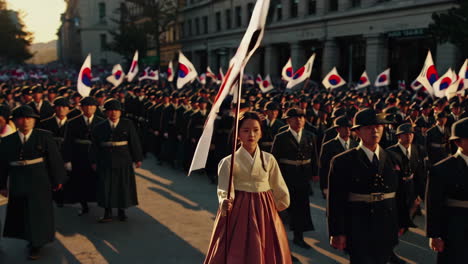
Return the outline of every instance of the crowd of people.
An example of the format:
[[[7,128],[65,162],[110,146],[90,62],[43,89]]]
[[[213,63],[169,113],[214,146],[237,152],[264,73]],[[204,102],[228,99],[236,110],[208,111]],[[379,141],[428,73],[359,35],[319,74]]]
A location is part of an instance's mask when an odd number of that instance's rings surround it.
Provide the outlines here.
[[[294,234],[293,243],[302,248],[312,248],[304,239],[304,232],[315,230],[310,210],[311,181],[319,182],[322,196],[327,200],[327,216],[331,247],[348,251],[352,263],[405,263],[392,252],[400,236],[414,225],[413,218],[426,211],[428,237],[432,248],[438,252],[438,263],[467,263],[468,225],[468,100],[465,94],[449,98],[433,98],[422,89],[418,91],[367,88],[360,90],[337,89],[330,91],[308,86],[288,91],[280,87],[265,94],[254,84],[244,84],[240,103],[228,98],[223,103],[217,117],[206,169],[209,181],[217,185],[220,206],[206,263],[223,263],[221,259],[234,263],[289,263],[295,259],[291,256],[283,222]],[[160,164],[187,171],[219,87],[214,81],[204,85],[193,83],[178,91],[166,80],[128,84],[117,87],[99,82],[93,85],[90,96],[82,97],[67,80],[9,80],[0,83],[0,194],[9,197],[4,236],[28,240],[30,259],[39,259],[41,246],[53,240],[55,232],[52,199],[59,208],[68,203],[81,203],[80,216],[89,213],[88,202],[96,202],[104,211],[100,224],[114,221],[112,209],[117,209],[118,221],[128,221],[125,209],[138,204],[134,171],[148,154],[154,155]],[[239,139],[232,194],[228,195],[230,160],[233,144],[233,137],[237,134]],[[240,110],[239,134],[233,131],[235,118],[234,111],[239,104]],[[252,235],[252,222],[268,221]],[[229,227],[226,235],[223,229],[240,221],[235,231]],[[243,223],[242,216],[259,218]],[[229,247],[227,255],[222,247]]]

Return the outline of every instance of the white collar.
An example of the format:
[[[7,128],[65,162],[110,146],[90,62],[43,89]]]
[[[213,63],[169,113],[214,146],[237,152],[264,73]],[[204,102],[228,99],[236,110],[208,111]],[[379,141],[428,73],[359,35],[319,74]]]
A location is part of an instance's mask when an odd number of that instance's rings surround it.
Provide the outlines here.
[[[295,131],[289,127],[289,130],[298,141],[299,142],[300,142],[302,135],[303,129],[298,132]]]
[[[442,131],[440,132],[444,133],[445,128],[437,124],[436,126],[438,127],[439,131]]]
[[[42,100],[38,102],[34,101],[34,102],[36,106],[37,107],[38,107],[42,106],[43,102],[43,100]]]
[[[120,119],[118,119],[115,123],[113,122],[109,119],[108,120],[111,127],[112,129],[112,127],[115,128],[117,127],[120,121]]]
[[[409,157],[411,157],[411,143],[409,146],[407,150],[406,149],[403,145],[398,142],[397,145],[399,146],[403,153]],[[408,151],[408,153],[405,152]]]
[[[259,151],[259,147],[257,145],[255,152],[253,156],[242,146],[239,149],[239,154],[243,156],[248,159],[248,161],[252,164],[254,163]]]
[[[276,120],[277,119],[270,120],[267,118],[266,117],[267,123],[268,126],[272,126]]]
[[[93,120],[94,116],[93,114],[92,116],[88,118],[87,116],[83,115],[85,122],[88,123],[89,122],[90,124]]]
[[[363,145],[362,140],[359,144],[359,148],[361,148],[365,153],[368,158],[372,163],[374,154],[376,154],[378,159],[380,160],[380,156],[379,155],[380,151],[380,147],[378,144],[375,152],[372,151]]]
[[[30,137],[33,131],[32,129],[27,135],[26,133],[26,135],[22,133],[22,132],[18,130],[18,133],[22,142],[25,142],[25,138],[27,141]]]
[[[349,137],[347,141],[346,141],[343,139],[338,135],[337,137],[340,142],[341,143],[343,147],[345,147],[345,143],[347,143],[348,149],[350,148],[350,139]]]
[[[67,117],[65,115],[65,118],[61,120],[56,116],[55,117],[55,118],[57,122],[57,123],[59,126],[63,126],[66,121],[67,121]]]
[[[456,153],[456,154],[464,159],[468,167],[468,156],[462,153],[461,149],[459,147]]]

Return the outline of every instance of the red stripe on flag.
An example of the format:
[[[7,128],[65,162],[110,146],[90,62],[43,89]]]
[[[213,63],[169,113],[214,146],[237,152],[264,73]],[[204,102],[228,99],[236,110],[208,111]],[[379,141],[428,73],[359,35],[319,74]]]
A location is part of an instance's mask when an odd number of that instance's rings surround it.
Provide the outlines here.
[[[225,87],[228,79],[230,75],[232,68],[232,66],[231,66],[225,76],[224,81],[221,86],[219,91],[215,99],[214,103],[216,103],[217,102]]]

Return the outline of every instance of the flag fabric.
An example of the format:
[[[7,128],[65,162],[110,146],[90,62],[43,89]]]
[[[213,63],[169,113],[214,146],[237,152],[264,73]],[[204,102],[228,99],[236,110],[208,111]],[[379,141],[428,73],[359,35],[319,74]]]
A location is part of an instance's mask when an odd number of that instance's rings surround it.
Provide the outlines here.
[[[445,97],[446,95],[446,91],[454,81],[453,78],[454,78],[452,69],[450,68],[449,68],[446,73],[442,76],[435,82],[433,83],[432,88],[433,86],[434,95],[439,98]]]
[[[398,86],[400,90],[405,90],[406,88],[406,84],[405,80],[402,80],[398,82]]]
[[[127,75],[127,80],[128,82],[132,82],[134,78],[138,75],[139,70],[138,65],[138,50],[136,50],[131,65],[130,69]]]
[[[198,81],[201,83],[199,84],[206,85],[206,75],[207,74],[203,73],[198,77]]]
[[[387,69],[378,75],[375,81],[374,86],[377,87],[389,86],[390,84],[390,68]]]
[[[88,54],[81,68],[78,76],[77,85],[77,90],[79,94],[83,97],[88,97],[91,91],[92,82],[91,61],[91,54]]]
[[[158,70],[154,71],[149,67],[147,67],[143,72],[142,76],[139,77],[139,81],[145,80],[149,80],[158,81],[159,79],[159,72]]]
[[[465,89],[468,89],[468,59],[466,59],[460,70],[458,74],[458,76],[461,80],[460,82],[460,86],[458,87],[458,91],[461,91]]]
[[[368,75],[366,71],[364,71],[361,76],[356,86],[356,89],[361,89],[367,87],[371,85]]]
[[[260,86],[263,81],[263,79],[261,75],[259,74],[257,74],[257,76],[255,80],[255,83]]]
[[[215,75],[209,66],[208,65],[206,72],[206,76],[210,78],[214,81],[217,81],[218,79],[216,75],[216,73]]]
[[[418,77],[417,76],[417,81],[423,85],[426,89],[430,95],[434,95],[434,90],[432,86],[439,78],[438,75],[436,68],[434,64],[431,52],[429,50],[424,64],[422,69]]]
[[[260,83],[260,86],[259,86],[262,93],[267,93],[272,90],[274,89],[274,87],[271,81],[271,79],[270,75],[267,75],[265,79]]]
[[[205,167],[211,143],[211,140],[214,128],[214,123],[222,103],[225,98],[229,93],[235,83],[242,80],[242,74],[245,67],[252,55],[257,49],[262,41],[264,32],[266,19],[270,4],[270,0],[258,0],[255,5],[249,24],[235,55],[231,61],[229,68],[223,80],[206,121],[204,129],[200,138],[190,166],[189,174],[194,171]],[[241,93],[241,82],[237,87],[239,93]]]
[[[183,54],[180,50],[179,52],[179,66],[177,84],[177,88],[179,89],[183,88],[183,86],[190,82],[194,81],[198,76],[198,74],[193,65]]]
[[[292,61],[290,57],[287,62],[283,68],[282,69],[282,79],[287,82],[291,81],[293,76],[294,71],[293,70]]]
[[[112,74],[106,78],[106,80],[114,85],[114,87],[117,87],[124,81],[125,75],[122,68],[120,64],[118,64],[114,66],[112,70]]]
[[[304,66],[300,68],[292,75],[291,79],[287,84],[286,89],[290,89],[304,81],[309,78],[312,72],[313,66],[315,59],[316,54],[314,53],[309,59]]]
[[[346,84],[346,82],[339,74],[335,66],[325,77],[322,82],[323,86],[327,89],[334,89]]]
[[[413,81],[410,86],[411,86],[411,87],[414,91],[418,91],[420,89],[424,87],[417,79]]]
[[[169,82],[173,82],[174,77],[173,64],[172,59],[169,63],[167,71],[167,79]]]

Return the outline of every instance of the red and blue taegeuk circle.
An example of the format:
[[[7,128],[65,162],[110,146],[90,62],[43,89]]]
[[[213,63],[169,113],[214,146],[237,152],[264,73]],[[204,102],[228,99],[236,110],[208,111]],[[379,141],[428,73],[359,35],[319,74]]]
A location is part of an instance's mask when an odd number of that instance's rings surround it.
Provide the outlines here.
[[[362,76],[359,81],[358,84],[360,85],[364,84],[368,81],[367,77],[363,76]]]
[[[440,84],[439,90],[440,88],[440,90],[444,90],[446,89],[450,86],[452,82],[451,78],[447,77],[443,78]]]
[[[189,70],[184,64],[180,63],[179,64],[179,78],[183,78],[188,75],[189,71]]]
[[[385,82],[389,79],[388,78],[386,74],[382,74],[384,75],[379,76],[378,82],[381,83]]]
[[[288,77],[292,77],[293,75],[293,68],[292,67],[288,67],[286,70],[286,74]]]
[[[340,76],[333,74],[330,76],[329,76],[328,80],[330,84],[334,85],[338,85],[341,81],[342,80]]]
[[[120,79],[122,75],[122,71],[121,70],[117,70],[119,71],[116,71],[114,75],[115,77],[115,79],[119,80]]]
[[[304,74],[305,68],[306,67],[302,67],[297,71],[296,72],[293,77],[294,81],[295,80],[299,78]]]
[[[92,78],[91,69],[87,67],[83,69],[82,74],[81,80],[83,84],[85,84],[87,86],[91,86],[91,82]]]
[[[134,71],[136,67],[138,62],[137,61],[133,61],[131,67],[130,72],[133,72]]]
[[[265,87],[265,88],[270,86],[270,85],[269,81],[265,80],[262,82],[262,86]]]
[[[428,69],[426,75],[426,77],[431,85],[433,85],[438,79],[438,74],[436,69],[434,65],[431,65]]]

